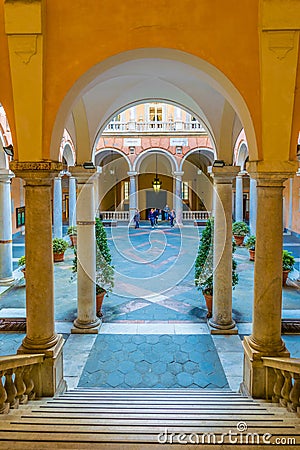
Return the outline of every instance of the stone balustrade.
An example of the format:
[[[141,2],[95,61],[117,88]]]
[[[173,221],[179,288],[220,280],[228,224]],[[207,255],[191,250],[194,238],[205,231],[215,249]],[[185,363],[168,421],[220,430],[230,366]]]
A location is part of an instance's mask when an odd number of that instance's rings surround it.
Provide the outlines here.
[[[300,359],[296,358],[291,358],[285,357],[281,358],[277,357],[262,357],[263,363],[267,371],[273,371],[273,377],[266,377],[268,380],[273,379],[274,381],[273,385],[266,386],[266,395],[267,399],[272,394],[272,402],[277,403],[284,407],[291,412],[296,412],[300,417]]]
[[[206,220],[210,217],[211,213],[210,211],[183,211],[182,214],[182,220]]]
[[[100,216],[104,221],[107,220],[112,220],[129,221],[129,211],[100,211]]]
[[[201,123],[197,121],[190,121],[184,122],[180,120],[176,120],[174,121],[132,121],[128,122],[116,121],[111,121],[104,130],[102,134],[109,133],[130,133],[134,132],[141,133],[141,132],[145,133],[150,132],[152,133],[171,132],[191,133],[200,132],[206,135],[206,131]]]
[[[37,354],[33,355],[12,355],[0,357],[0,414],[5,414],[9,412],[9,409],[17,409],[20,404],[26,404],[28,400],[32,400],[35,398],[36,392],[32,374],[33,368],[37,368],[43,362],[45,355],[43,354]]]

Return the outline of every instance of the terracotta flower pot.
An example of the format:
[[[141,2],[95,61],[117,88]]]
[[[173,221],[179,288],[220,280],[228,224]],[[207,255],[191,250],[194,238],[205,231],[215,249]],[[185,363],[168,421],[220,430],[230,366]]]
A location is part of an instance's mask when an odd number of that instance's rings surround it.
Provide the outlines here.
[[[282,286],[286,286],[286,282],[288,277],[288,275],[290,271],[288,270],[283,270],[282,285]]]
[[[207,311],[208,311],[206,316],[207,318],[211,318],[212,316],[212,307],[213,297],[212,295],[203,293],[206,303]]]
[[[244,236],[233,235],[234,237],[235,242],[237,246],[241,246],[243,244],[244,240]]]
[[[255,250],[253,250],[249,249],[249,256],[250,254],[249,260],[251,261],[255,261]]]
[[[101,312],[104,297],[106,293],[106,291],[103,292],[99,294],[96,294],[96,313],[97,317],[101,317],[103,316],[102,311]]]
[[[60,262],[64,261],[64,253],[53,253],[54,261],[55,262]]]
[[[21,269],[22,274],[23,272],[24,280],[26,277],[26,269],[24,268],[25,269]]]
[[[73,247],[77,246],[77,235],[69,235],[71,242],[71,246]]]

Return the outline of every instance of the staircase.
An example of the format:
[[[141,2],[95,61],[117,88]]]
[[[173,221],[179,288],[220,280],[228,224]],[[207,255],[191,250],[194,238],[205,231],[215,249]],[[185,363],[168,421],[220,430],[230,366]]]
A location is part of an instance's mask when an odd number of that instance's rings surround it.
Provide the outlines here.
[[[295,414],[287,412],[282,408],[246,397],[228,390],[120,390],[74,389],[56,398],[39,400],[27,404],[0,417],[0,450],[35,449],[113,449],[117,450],[128,449],[199,449],[261,449],[270,448],[270,444],[280,443],[286,448],[300,448],[300,435],[299,420]]]

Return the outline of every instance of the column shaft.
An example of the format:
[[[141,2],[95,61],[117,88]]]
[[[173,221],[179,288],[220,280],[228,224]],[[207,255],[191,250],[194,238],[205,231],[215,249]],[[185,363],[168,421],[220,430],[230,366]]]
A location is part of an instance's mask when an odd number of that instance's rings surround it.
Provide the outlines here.
[[[10,283],[14,280],[12,270],[12,228],[11,205],[11,179],[14,175],[12,172],[6,169],[1,169],[0,172],[0,284],[5,284]]]
[[[53,230],[53,234],[54,238],[62,238],[62,190],[61,177],[59,176],[54,179],[54,185],[53,206],[54,204],[53,211],[53,221],[54,225]]]
[[[75,226],[76,222],[76,178],[70,175],[69,180],[69,226]]]
[[[236,187],[235,206],[235,220],[238,221],[243,221],[243,179],[242,175],[239,174],[236,178]]]
[[[98,333],[98,328],[100,321],[96,315],[96,292],[95,288],[96,268],[96,253],[95,230],[94,201],[94,190],[95,172],[93,169],[87,170],[76,166],[72,172],[76,177],[78,188],[77,209],[77,268],[78,314],[73,326],[72,333]]]
[[[221,168],[210,167],[210,172],[214,179],[214,254],[213,258],[214,262],[213,293],[213,316],[209,321],[210,328],[212,334],[218,333],[223,334],[234,334],[238,332],[232,317],[232,181],[239,168],[230,166]]]
[[[254,277],[253,327],[251,336],[245,337],[243,342],[245,350],[243,386],[254,397],[263,398],[271,393],[267,391],[272,384],[272,373],[266,371],[261,360],[261,356],[269,356],[288,357],[289,353],[286,349],[281,337],[282,282],[282,256],[283,234],[283,210],[282,199],[283,183],[289,174],[273,173],[254,173],[257,183],[257,212],[256,235],[256,247]]]
[[[130,223],[132,221],[137,207],[138,207],[137,202],[137,172],[128,172],[128,176],[130,177],[129,204],[129,209],[130,213],[129,214],[129,219]]]
[[[280,349],[284,346],[281,337],[281,319],[282,297],[282,258],[283,238],[282,195],[283,187],[282,183],[278,185],[266,185],[263,180],[258,180],[257,191],[257,206],[258,210],[256,247],[254,277],[254,297],[253,320],[253,331],[251,339],[255,347],[262,347],[265,349]],[[268,226],[266,226],[266,210],[268,213]]]
[[[250,208],[249,215],[250,215],[249,219],[250,231],[251,235],[256,235],[256,227],[257,207],[257,192],[256,181],[254,178],[250,178]]]
[[[182,177],[184,173],[185,172],[174,172],[175,180],[175,205],[176,221],[178,225],[182,225],[182,213],[183,209],[182,200]]]

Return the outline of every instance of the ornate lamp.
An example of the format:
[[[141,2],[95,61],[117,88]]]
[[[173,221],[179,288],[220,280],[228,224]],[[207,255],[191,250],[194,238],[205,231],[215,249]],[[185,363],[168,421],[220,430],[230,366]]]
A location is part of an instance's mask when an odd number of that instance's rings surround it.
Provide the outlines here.
[[[153,189],[155,192],[159,192],[159,191],[161,187],[162,183],[159,179],[157,173],[157,153],[156,155],[156,175],[153,181],[152,180],[152,185]]]

